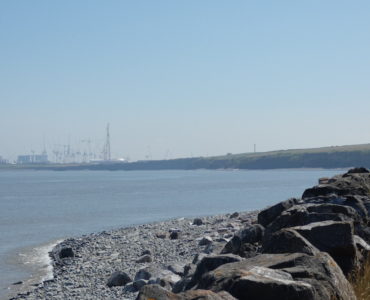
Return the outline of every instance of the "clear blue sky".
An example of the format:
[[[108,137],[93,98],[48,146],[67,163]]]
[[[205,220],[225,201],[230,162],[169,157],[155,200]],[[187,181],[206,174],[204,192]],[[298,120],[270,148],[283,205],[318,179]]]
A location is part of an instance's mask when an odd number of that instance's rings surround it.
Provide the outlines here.
[[[251,152],[255,143],[258,151],[365,143],[370,142],[370,1],[311,0],[303,1],[197,1],[151,1],[38,1],[0,0],[0,155],[11,158],[19,154],[42,150],[44,140],[49,151],[58,145],[70,142],[73,147],[81,147],[81,140],[91,138],[97,152],[104,139],[106,122],[111,123],[111,145],[114,156],[141,160],[150,152],[154,159],[210,155]]]

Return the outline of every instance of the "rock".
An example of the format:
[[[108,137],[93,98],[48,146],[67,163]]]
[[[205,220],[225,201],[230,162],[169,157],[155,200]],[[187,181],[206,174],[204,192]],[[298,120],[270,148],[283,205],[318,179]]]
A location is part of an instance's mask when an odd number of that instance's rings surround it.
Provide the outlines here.
[[[367,169],[363,167],[356,167],[358,168],[353,168],[348,171],[344,176],[349,175],[347,174],[363,173],[369,173],[370,171]]]
[[[283,211],[288,209],[294,205],[299,203],[300,201],[301,200],[294,198],[292,198],[285,201],[281,202],[266,209],[262,211],[258,214],[258,223],[265,227],[271,223],[274,219],[280,215]]]
[[[354,243],[353,228],[352,223],[346,222],[325,221],[323,222],[312,223],[304,226],[293,227],[292,229],[300,234],[319,250],[329,253],[341,268],[344,274],[348,275],[353,271],[357,269],[359,264],[359,258],[357,249]]]
[[[212,255],[206,256],[199,262],[193,275],[191,281],[187,286],[186,288],[188,289],[196,285],[202,275],[217,268],[218,267],[224,264],[241,261],[242,259],[241,257],[231,254],[226,254],[222,255]]]
[[[223,249],[222,248],[221,254],[224,254],[229,253],[241,255],[243,253],[245,253],[246,248],[245,246],[243,250],[241,250],[243,244],[248,244],[248,247],[251,247],[251,244],[257,243],[261,241],[263,237],[264,233],[264,229],[262,225],[258,224],[255,224],[250,226],[235,233],[235,234],[231,240],[227,243]]]
[[[327,253],[319,252],[316,256],[310,256],[302,253],[286,254],[262,254],[249,259],[238,262],[224,264],[200,277],[196,288],[203,289],[209,289],[215,292],[225,290],[238,299],[281,299],[288,300],[292,299],[329,300],[333,299],[344,300],[356,300],[353,289],[334,260]],[[275,273],[275,271],[281,271],[285,273]],[[288,280],[287,273],[291,275]]]
[[[167,300],[171,299],[175,300],[179,299],[180,300],[181,298],[176,296],[176,295],[171,292],[166,290],[162,287],[156,284],[150,284],[143,286],[143,287],[140,291],[136,299],[137,300],[147,300],[151,299],[160,300]]]
[[[356,235],[354,235],[354,241],[356,246],[359,251],[364,252],[362,251],[369,252],[370,250],[370,245],[360,237]]]
[[[157,238],[164,239],[167,237],[167,233],[165,232],[159,232],[155,234]]]
[[[232,219],[230,218],[235,218],[239,217],[239,213],[237,212],[235,212],[231,214],[229,218]]]
[[[148,268],[143,268],[141,269],[135,274],[134,281],[137,281],[141,279],[148,280],[152,277],[152,270],[151,270]]]
[[[221,241],[223,242],[213,242],[207,245],[203,251],[201,252],[208,254],[213,254],[211,253],[219,254],[224,247],[225,246],[225,242]]]
[[[136,299],[137,300],[146,300],[150,299],[161,300],[200,300],[198,299],[207,300],[236,300],[231,295],[223,291],[219,293],[215,293],[211,291],[207,290],[195,290],[183,292],[184,293],[175,294],[169,291],[158,285],[145,285],[140,291]]]
[[[123,289],[123,292],[134,293],[138,291],[134,286],[132,282],[127,284],[126,284]]]
[[[149,255],[144,255],[142,256],[136,260],[136,263],[147,263],[152,262],[152,257]]]
[[[116,271],[110,276],[107,282],[107,286],[109,287],[116,286],[123,286],[132,281],[132,280],[129,276],[129,275],[124,272]]]
[[[70,247],[64,247],[59,250],[59,258],[62,259],[66,258],[70,258],[74,257],[74,253],[72,248]]]
[[[310,255],[315,255],[320,251],[315,247],[306,239],[296,231],[290,228],[286,228],[274,233],[269,239],[266,239],[262,245],[262,253],[296,253],[294,252],[304,253]]]
[[[272,222],[269,225],[266,229],[265,234],[265,239],[269,239],[271,234],[275,232],[284,228],[299,226],[303,226],[312,223],[331,220],[332,221],[351,221],[358,216],[355,210],[351,208],[338,205],[326,204],[314,204],[310,203],[308,204],[304,204],[296,205],[285,211]],[[334,212],[335,209],[338,209],[338,212]]]
[[[198,226],[203,225],[203,222],[201,218],[195,218],[193,221],[193,225],[197,225]]]
[[[178,239],[180,235],[179,232],[175,231],[173,231],[172,233],[171,231],[169,238],[172,240]]]
[[[161,286],[169,290],[172,290],[172,288],[176,283],[177,282],[181,280],[181,277],[177,275],[172,273],[173,274],[168,274],[163,276],[160,278],[158,278],[158,281]]]
[[[199,241],[199,245],[202,246],[208,245],[212,243],[213,241],[211,237],[210,236],[206,236],[204,237]]]
[[[181,276],[183,276],[185,272],[185,266],[184,266],[177,264],[174,264],[170,265],[166,268],[175,274]]]
[[[139,279],[139,280],[133,282],[133,286],[136,291],[139,291],[144,285],[148,284],[148,281],[143,279]]]
[[[147,250],[142,251],[141,256],[148,255],[152,255],[152,254],[151,250],[147,249]]]
[[[20,281],[12,283],[12,285],[19,285],[23,284],[23,281]]]
[[[204,253],[197,253],[194,257],[192,261],[192,264],[196,264],[200,261],[205,257],[208,255]]]
[[[320,196],[327,196],[331,195],[344,196],[351,195],[368,196],[370,192],[370,182],[368,173],[347,173],[346,174],[333,177],[330,183],[326,184],[318,185],[311,188],[305,190],[302,196],[302,199],[305,199]]]

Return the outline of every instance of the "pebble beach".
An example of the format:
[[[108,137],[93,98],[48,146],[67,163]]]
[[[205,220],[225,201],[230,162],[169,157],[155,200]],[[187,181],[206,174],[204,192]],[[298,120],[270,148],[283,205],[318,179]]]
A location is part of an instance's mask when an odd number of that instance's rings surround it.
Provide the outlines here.
[[[50,252],[53,268],[53,278],[31,286],[19,286],[18,294],[13,296],[9,299],[135,299],[138,293],[138,287],[131,283],[124,286],[108,286],[109,278],[116,272],[123,272],[127,274],[133,279],[141,274],[139,271],[145,270],[151,273],[151,278],[166,278],[169,283],[177,281],[186,268],[191,268],[200,256],[220,251],[230,239],[236,231],[255,222],[258,211],[228,214],[192,219],[183,218],[102,232],[64,240]],[[58,259],[58,250],[64,248],[73,249],[73,256],[62,261]]]

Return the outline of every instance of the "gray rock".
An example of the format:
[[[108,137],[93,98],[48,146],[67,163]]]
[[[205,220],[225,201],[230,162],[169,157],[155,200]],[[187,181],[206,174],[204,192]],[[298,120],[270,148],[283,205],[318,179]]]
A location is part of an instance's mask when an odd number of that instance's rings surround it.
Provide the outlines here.
[[[127,273],[118,271],[116,271],[110,276],[107,282],[107,286],[109,287],[116,286],[123,286],[132,281],[132,280]]]
[[[172,264],[167,267],[170,271],[177,275],[182,276],[184,275],[184,266],[182,265],[176,264]]]
[[[148,255],[152,255],[152,254],[151,250],[147,249],[147,250],[142,251],[141,256]]]
[[[259,224],[255,224],[250,226],[235,233],[235,234],[232,239],[228,242],[222,250],[221,253],[224,254],[230,253],[235,254],[242,255],[244,254],[246,249],[244,248],[242,252],[242,245],[245,244],[252,244],[256,243],[261,242],[262,239],[264,234],[264,228],[263,226]]]
[[[219,293],[215,293],[211,291],[207,290],[195,290],[183,292],[184,293],[175,294],[169,291],[158,285],[145,285],[140,291],[136,299],[137,300],[146,300],[150,299],[163,300],[200,300],[198,299],[207,300],[236,300],[231,295],[223,291]]]
[[[59,258],[61,259],[65,258],[69,258],[74,257],[74,253],[72,248],[70,247],[64,247],[59,250]]]
[[[171,232],[169,237],[172,241],[173,240],[179,239],[180,235],[181,234],[177,231],[173,231],[174,232]]]
[[[310,255],[315,255],[320,251],[315,247],[306,239],[296,231],[290,228],[286,228],[274,233],[269,239],[266,239],[262,245],[262,253],[294,253],[296,252],[303,253]]]
[[[325,221],[323,222],[312,223],[304,226],[294,227],[292,228],[308,240],[313,245],[321,251],[329,253],[341,268],[344,274],[348,275],[359,267],[359,256],[354,242],[353,227],[351,222],[345,222]]]
[[[232,254],[226,254],[222,255],[210,255],[205,257],[199,262],[193,275],[191,281],[187,286],[186,289],[189,289],[196,285],[201,277],[206,273],[213,270],[222,265],[243,260],[244,259],[240,257]]]
[[[195,218],[193,221],[193,225],[197,225],[198,226],[203,225],[203,222],[201,218]]]
[[[147,280],[149,280],[152,276],[152,271],[148,268],[143,268],[141,269],[135,274],[134,281],[137,281],[142,279]]]
[[[286,254],[262,254],[249,259],[238,262],[225,264],[201,276],[196,287],[200,289],[209,289],[215,292],[225,290],[238,299],[282,299],[287,300],[294,299],[329,300],[333,299],[344,300],[356,300],[353,289],[334,260],[327,253],[319,252],[316,256],[310,256],[302,253]],[[285,272],[283,273],[274,273],[274,270]],[[290,274],[292,278],[288,279],[286,272]],[[255,297],[248,297],[255,294]],[[260,298],[261,294],[265,298]],[[298,294],[301,298],[296,298]]]
[[[210,244],[214,241],[213,240],[210,236],[206,236],[204,237],[199,241],[199,245],[201,246],[205,246]]]
[[[266,209],[262,211],[258,214],[258,223],[265,227],[268,225],[285,210],[289,209],[291,207],[300,202],[300,200],[295,198],[292,198],[285,201],[283,201]]]
[[[149,255],[144,255],[142,256],[136,260],[136,263],[147,263],[152,262],[152,257]]]
[[[230,215],[230,219],[239,217],[239,213],[237,212],[235,212]]]
[[[139,279],[139,280],[133,282],[133,286],[136,291],[139,291],[144,285],[148,284],[148,281],[143,279]]]

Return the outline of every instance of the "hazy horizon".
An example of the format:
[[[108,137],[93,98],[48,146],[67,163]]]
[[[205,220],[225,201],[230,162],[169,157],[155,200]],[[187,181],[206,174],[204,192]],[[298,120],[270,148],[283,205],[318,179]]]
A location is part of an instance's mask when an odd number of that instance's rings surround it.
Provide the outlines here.
[[[252,152],[256,143],[258,151],[307,148],[370,143],[368,119],[370,112],[370,88],[368,81],[370,70],[369,51],[370,1],[358,1],[350,3],[346,1],[264,2],[238,1],[229,2],[203,1],[145,1],[135,2],[113,1],[68,1],[56,2],[36,0],[32,1],[0,1],[0,101],[2,114],[0,120],[0,156],[14,161],[19,154],[41,153],[45,147],[51,159],[54,151],[64,151],[69,144],[71,151],[101,153],[104,142],[106,124],[110,123],[112,158],[124,157],[132,160],[206,156]]]

